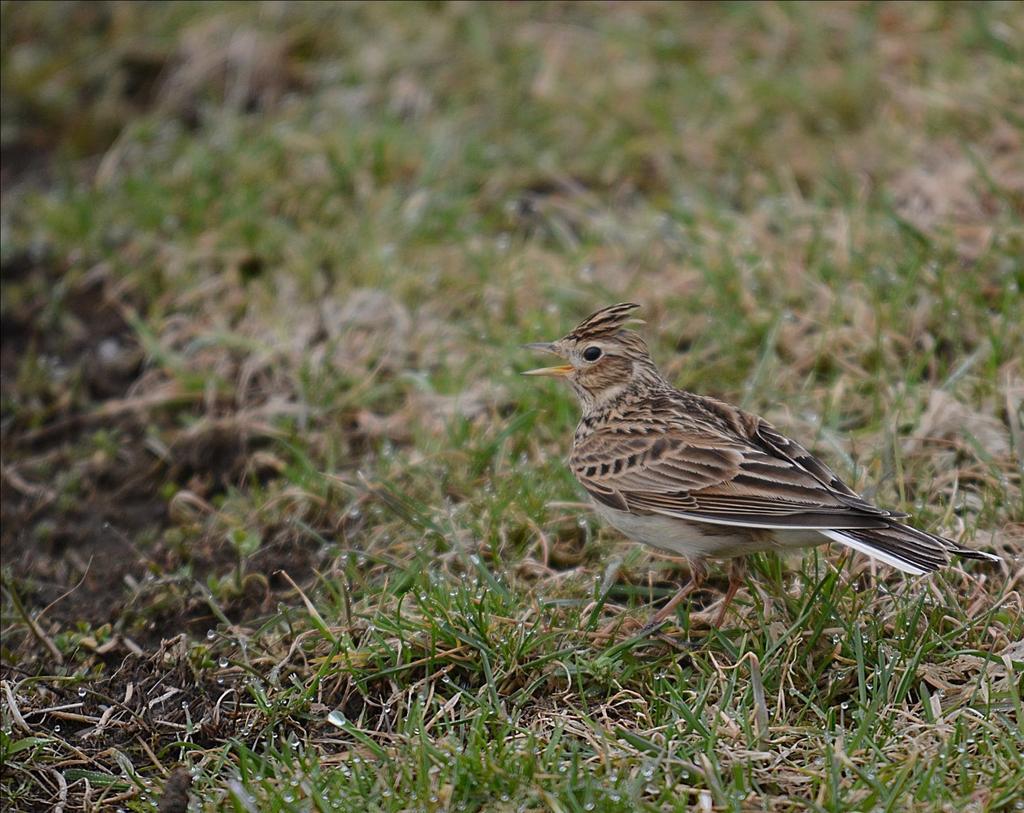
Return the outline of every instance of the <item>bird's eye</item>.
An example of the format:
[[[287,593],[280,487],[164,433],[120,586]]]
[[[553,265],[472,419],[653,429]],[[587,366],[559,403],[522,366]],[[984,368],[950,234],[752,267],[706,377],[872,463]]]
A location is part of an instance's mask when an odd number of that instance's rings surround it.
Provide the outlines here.
[[[596,361],[602,354],[601,348],[594,346],[589,346],[583,351],[582,355],[583,359],[589,362]]]

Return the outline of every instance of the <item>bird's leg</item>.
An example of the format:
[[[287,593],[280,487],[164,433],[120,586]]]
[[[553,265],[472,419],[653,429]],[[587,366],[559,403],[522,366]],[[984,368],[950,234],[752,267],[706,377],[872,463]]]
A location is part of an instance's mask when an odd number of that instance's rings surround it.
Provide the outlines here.
[[[744,582],[746,571],[746,562],[745,557],[736,557],[731,560],[729,574],[729,584],[714,624],[716,628],[721,626],[724,620],[726,613],[728,607],[738,590]]]
[[[728,587],[718,607],[712,626],[718,628],[722,626],[728,609],[735,595],[744,583],[746,572],[746,562],[745,557],[735,557],[730,561],[729,580]],[[696,585],[692,580],[658,613],[651,619],[644,631],[650,631],[657,627],[685,595],[700,586],[705,573],[701,572]],[[690,617],[694,619],[700,619],[702,623],[706,623],[707,616],[704,612]]]
[[[707,570],[703,563],[698,560],[690,560],[691,575],[690,580],[672,597],[666,605],[652,615],[648,622],[642,629],[639,634],[648,634],[658,628],[674,611],[677,606],[691,593],[700,588],[706,576]]]

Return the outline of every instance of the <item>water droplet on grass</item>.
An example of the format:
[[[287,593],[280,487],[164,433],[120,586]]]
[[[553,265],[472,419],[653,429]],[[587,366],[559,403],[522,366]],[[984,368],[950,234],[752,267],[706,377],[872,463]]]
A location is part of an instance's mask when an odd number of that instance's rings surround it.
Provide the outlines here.
[[[342,728],[346,726],[348,721],[345,716],[341,711],[336,709],[330,712],[327,719],[331,724]]]

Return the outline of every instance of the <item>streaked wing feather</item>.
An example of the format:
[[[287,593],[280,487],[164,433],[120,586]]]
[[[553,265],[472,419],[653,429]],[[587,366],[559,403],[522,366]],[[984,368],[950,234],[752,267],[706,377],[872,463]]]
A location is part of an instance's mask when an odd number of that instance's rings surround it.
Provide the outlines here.
[[[790,462],[809,474],[836,496],[852,508],[893,518],[903,518],[909,516],[905,513],[882,510],[868,502],[846,485],[830,468],[799,444],[783,435],[765,420],[753,417],[754,425],[751,434],[753,441],[758,443],[775,458]]]
[[[602,430],[578,441],[569,462],[581,484],[595,499],[620,510],[651,512],[721,524],[769,528],[883,528],[889,513],[868,504],[848,488],[820,462],[814,472],[808,471],[796,460],[786,457],[771,444],[751,443],[739,438],[660,425],[629,432]],[[842,484],[842,491],[835,491],[825,480]],[[800,457],[810,454],[793,444]]]

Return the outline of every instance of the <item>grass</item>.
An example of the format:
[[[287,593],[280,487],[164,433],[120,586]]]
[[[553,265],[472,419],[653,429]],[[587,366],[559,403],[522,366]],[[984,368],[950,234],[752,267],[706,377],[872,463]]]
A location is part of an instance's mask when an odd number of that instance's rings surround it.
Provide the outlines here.
[[[145,810],[196,810],[629,810],[998,811],[1023,809],[1024,576],[1023,269],[1024,17],[1018,4],[162,4],[2,4],[3,123],[2,310],[3,565],[0,758],[4,809]],[[821,453],[853,485],[925,526],[1004,556],[1003,566],[963,563],[923,580],[824,547],[789,561],[759,556],[724,629],[708,630],[697,615],[725,584],[720,572],[659,638],[599,641],[595,630],[670,594],[686,570],[620,538],[590,515],[563,463],[577,414],[569,392],[517,376],[536,361],[518,345],[561,335],[593,308],[627,299],[641,302],[652,352],[677,385],[744,404]]]

